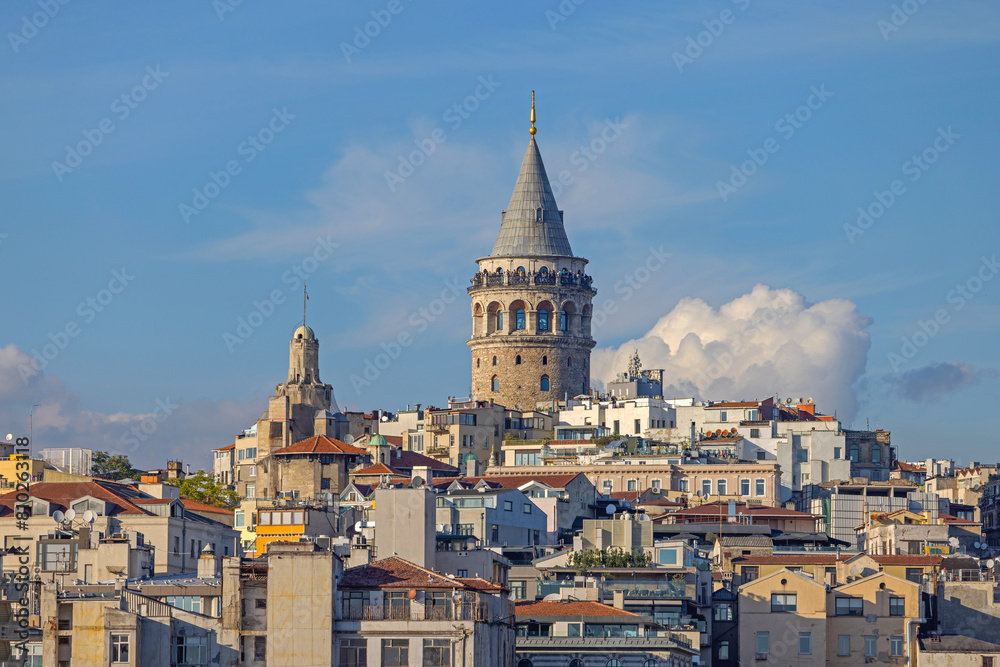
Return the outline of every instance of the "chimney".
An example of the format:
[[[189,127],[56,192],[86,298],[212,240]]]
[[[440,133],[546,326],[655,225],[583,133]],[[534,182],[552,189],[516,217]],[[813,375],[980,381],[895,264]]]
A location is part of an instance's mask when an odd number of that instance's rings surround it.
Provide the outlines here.
[[[218,574],[216,558],[215,554],[210,542],[203,549],[199,558],[197,568],[197,575],[199,579],[210,579],[215,578]]]
[[[612,606],[620,610],[624,610],[624,596],[625,592],[621,590],[614,590],[613,593],[613,599]]]

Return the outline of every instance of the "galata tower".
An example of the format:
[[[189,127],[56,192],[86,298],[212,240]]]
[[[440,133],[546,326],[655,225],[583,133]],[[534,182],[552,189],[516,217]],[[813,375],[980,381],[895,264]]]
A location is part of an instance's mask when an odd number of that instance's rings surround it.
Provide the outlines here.
[[[471,348],[472,394],[478,401],[491,399],[509,409],[532,410],[537,404],[588,393],[590,386],[590,350],[596,345],[591,334],[592,300],[596,292],[585,270],[588,260],[573,255],[564,227],[563,211],[558,209],[535,138],[535,113],[533,93],[529,144],[507,209],[502,211],[499,234],[490,255],[476,260],[480,268],[468,290],[472,300],[473,333],[467,344]]]

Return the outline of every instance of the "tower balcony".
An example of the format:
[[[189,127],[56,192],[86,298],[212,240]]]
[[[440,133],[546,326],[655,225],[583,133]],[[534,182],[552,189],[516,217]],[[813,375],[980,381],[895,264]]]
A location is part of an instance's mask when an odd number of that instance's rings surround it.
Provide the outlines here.
[[[574,289],[579,289],[596,295],[596,289],[592,287],[593,278],[581,272],[573,273],[568,271],[556,272],[540,271],[532,273],[499,270],[495,272],[478,272],[470,280],[471,285],[468,289],[468,293],[472,294],[481,289],[495,287],[512,287],[519,288],[535,286],[557,286]]]

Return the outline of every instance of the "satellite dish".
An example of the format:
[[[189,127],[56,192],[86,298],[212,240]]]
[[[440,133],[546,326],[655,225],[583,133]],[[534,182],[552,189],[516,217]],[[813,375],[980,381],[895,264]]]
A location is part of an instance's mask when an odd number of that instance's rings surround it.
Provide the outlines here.
[[[606,505],[605,510],[606,514],[611,515],[615,514],[615,506],[611,504],[607,504],[609,505]]]
[[[807,398],[807,404],[812,404],[814,401],[812,397]]]
[[[76,514],[75,510],[71,509],[70,509],[66,511],[65,516],[65,520],[70,522],[74,520],[76,518]]]
[[[988,559],[986,563],[988,569],[993,569],[996,563],[994,559]]]
[[[362,528],[362,526],[361,521],[357,521],[354,525],[355,532],[360,533]]]
[[[349,434],[344,437],[343,441],[347,444],[351,444],[353,443],[355,439],[353,435]]]
[[[864,566],[859,563],[855,563],[857,564],[852,565],[850,569],[850,574],[857,576],[861,576],[864,570]]]
[[[12,433],[8,433],[6,437],[7,441],[9,441],[13,440],[13,435]]]
[[[91,524],[95,522],[96,518],[96,514],[91,510],[87,510],[84,514],[83,519],[86,523]]]
[[[647,514],[643,513],[644,514],[639,515],[638,520],[641,521],[648,521],[651,519],[650,518]]]
[[[415,599],[417,595],[417,591],[414,589],[410,589],[407,593],[407,597],[410,601],[411,600]]]
[[[56,523],[62,523],[64,519],[64,513],[59,510],[55,510],[52,515],[53,518]]]
[[[974,543],[974,548],[979,549],[981,548],[981,543],[977,541],[977,542]]]
[[[951,546],[955,547],[959,545],[959,541],[957,537],[951,537],[947,540]],[[978,548],[978,542],[977,544],[976,542],[977,546]]]

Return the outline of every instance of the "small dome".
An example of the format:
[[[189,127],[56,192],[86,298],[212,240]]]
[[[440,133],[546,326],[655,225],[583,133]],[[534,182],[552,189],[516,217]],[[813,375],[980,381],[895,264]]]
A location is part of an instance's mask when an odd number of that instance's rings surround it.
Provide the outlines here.
[[[369,442],[369,446],[388,446],[388,443],[384,436],[377,434],[371,438]]]
[[[310,327],[302,325],[298,327],[295,331],[293,335],[293,339],[302,339],[313,340],[316,338],[313,331]]]

